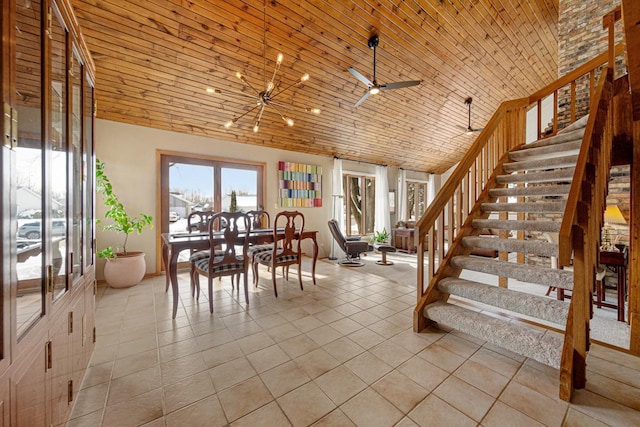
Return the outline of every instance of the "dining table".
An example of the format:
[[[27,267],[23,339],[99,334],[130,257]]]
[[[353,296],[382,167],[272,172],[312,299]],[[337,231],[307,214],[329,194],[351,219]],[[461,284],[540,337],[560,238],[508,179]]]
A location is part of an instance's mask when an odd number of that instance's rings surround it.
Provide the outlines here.
[[[214,245],[222,245],[227,244],[223,232],[213,232],[213,241],[210,240],[209,232],[198,232],[194,233],[162,233],[162,257],[165,269],[166,281],[165,293],[171,285],[173,297],[173,307],[172,318],[176,318],[177,312],[179,295],[177,274],[179,253],[185,250],[208,250],[213,242]],[[265,244],[273,242],[274,238],[274,229],[254,229],[249,232],[248,240],[250,244]],[[303,230],[300,240],[311,239],[313,243],[312,274],[313,283],[316,284],[316,279],[315,274],[318,255],[317,230]],[[240,233],[238,239],[244,239],[244,233]]]

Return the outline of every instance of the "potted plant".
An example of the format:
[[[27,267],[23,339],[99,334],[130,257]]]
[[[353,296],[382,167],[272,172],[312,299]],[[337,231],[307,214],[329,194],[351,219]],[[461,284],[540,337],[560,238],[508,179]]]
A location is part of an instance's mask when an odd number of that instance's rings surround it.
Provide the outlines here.
[[[384,227],[382,231],[376,231],[372,239],[374,244],[375,243],[387,243],[390,236],[386,229]]]
[[[105,281],[112,287],[121,288],[133,286],[141,281],[146,271],[145,256],[144,252],[132,252],[127,250],[127,244],[130,233],[135,232],[139,235],[146,227],[153,228],[152,217],[142,213],[137,216],[130,216],[114,192],[112,185],[104,170],[105,164],[96,158],[96,190],[101,194],[107,210],[104,215],[112,223],[101,226],[103,230],[111,230],[124,235],[122,246],[115,250],[110,246],[103,249],[96,254],[100,257],[106,259],[104,274]]]

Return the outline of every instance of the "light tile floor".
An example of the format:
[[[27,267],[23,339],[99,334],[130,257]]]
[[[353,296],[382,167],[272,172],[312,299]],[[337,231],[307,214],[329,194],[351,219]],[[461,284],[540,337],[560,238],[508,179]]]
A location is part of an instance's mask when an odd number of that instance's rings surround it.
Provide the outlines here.
[[[345,268],[326,261],[319,261],[316,287],[306,275],[302,292],[293,273],[289,282],[278,279],[279,298],[273,297],[272,283],[263,276],[259,288],[251,291],[249,305],[244,305],[244,297],[231,289],[230,281],[214,282],[215,314],[209,314],[206,286],[198,302],[189,293],[188,272],[180,273],[180,302],[177,319],[171,320],[172,298],[165,291],[164,277],[151,278],[130,289],[99,288],[96,313],[98,341],[68,426],[288,426],[394,426],[541,426],[632,426],[640,425],[640,358],[595,345],[589,355],[587,389],[578,391],[571,405],[558,399],[558,371],[462,334],[431,329],[418,334],[412,332],[412,311],[415,300],[415,273],[409,274],[400,261],[396,266],[374,266],[375,255],[368,256],[365,268]]]

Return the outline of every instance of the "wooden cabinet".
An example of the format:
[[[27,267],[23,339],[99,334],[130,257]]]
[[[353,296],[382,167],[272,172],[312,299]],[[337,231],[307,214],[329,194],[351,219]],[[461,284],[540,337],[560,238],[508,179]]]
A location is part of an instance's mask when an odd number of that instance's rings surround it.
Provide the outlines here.
[[[47,373],[45,368],[45,364],[47,359],[47,341],[42,345],[35,348],[25,357],[25,362],[16,367],[16,372],[13,376],[11,382],[11,425],[28,427],[33,426],[42,426],[46,425],[46,393]]]
[[[399,251],[410,253],[416,252],[416,248],[414,240],[414,228],[392,228],[392,245]]]
[[[0,273],[2,280],[0,307],[0,425],[49,426],[65,425],[93,349],[94,283],[95,276],[93,163],[94,68],[74,18],[70,0],[0,0],[2,5],[0,59],[3,118],[0,122],[2,141],[0,148],[0,214],[1,254]]]

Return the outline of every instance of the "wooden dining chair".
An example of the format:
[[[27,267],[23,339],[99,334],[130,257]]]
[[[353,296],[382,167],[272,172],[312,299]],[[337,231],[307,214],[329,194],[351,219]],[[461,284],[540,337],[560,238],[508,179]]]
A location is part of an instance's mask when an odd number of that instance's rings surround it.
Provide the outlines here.
[[[205,211],[195,211],[190,213],[187,217],[187,230],[189,233],[200,232],[207,232],[209,223],[211,219],[216,212],[210,210]]]
[[[187,231],[190,233],[200,233],[207,232],[208,230],[211,219],[216,212],[208,210],[210,211],[195,211],[190,213],[187,217]],[[203,259],[207,259],[210,255],[210,250],[200,250],[200,251],[192,249],[190,253],[189,261],[190,265],[190,280],[191,294],[199,300],[199,291],[200,293],[199,283],[197,283],[197,275],[195,263]]]
[[[263,210],[252,210],[247,212],[248,217],[249,216],[251,224],[251,230],[270,228],[271,221],[270,220],[270,215],[267,211]]]
[[[254,283],[258,284],[258,264],[266,265],[271,268],[272,278],[275,296],[277,297],[276,272],[277,267],[283,267],[283,275],[288,282],[288,276],[289,266],[294,265],[298,265],[298,274],[300,289],[303,290],[302,277],[302,255],[300,242],[304,227],[304,215],[298,211],[285,211],[277,214],[274,221],[273,238],[273,246],[271,250],[256,254],[254,260]]]
[[[251,230],[268,229],[271,227],[271,222],[269,212],[262,210],[254,210],[247,212],[251,222]],[[256,275],[255,270],[258,266],[255,262],[255,256],[259,253],[273,250],[273,242],[269,243],[259,243],[250,245],[248,254],[252,268],[252,270],[254,281],[254,285],[257,286]]]
[[[200,260],[195,263],[197,274],[205,275],[208,279],[209,302],[210,312],[213,313],[213,278],[217,277],[228,276],[234,277],[238,274],[244,274],[244,284],[245,302],[249,304],[247,279],[248,263],[247,251],[251,224],[248,216],[244,213],[221,212],[214,215],[209,225],[210,250],[215,251],[213,256]],[[225,243],[220,251],[215,249],[221,235],[224,236]],[[199,288],[199,279],[196,275],[197,284]]]

